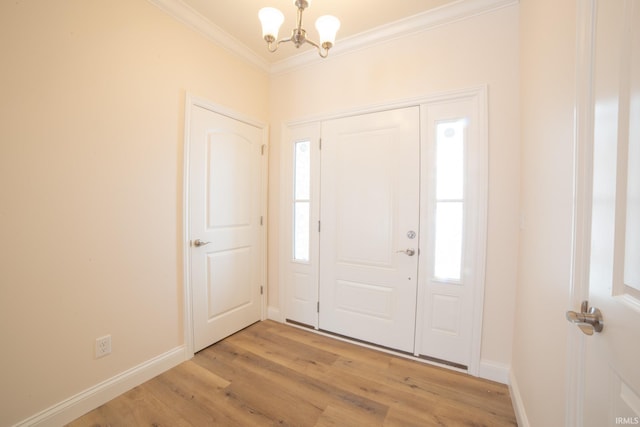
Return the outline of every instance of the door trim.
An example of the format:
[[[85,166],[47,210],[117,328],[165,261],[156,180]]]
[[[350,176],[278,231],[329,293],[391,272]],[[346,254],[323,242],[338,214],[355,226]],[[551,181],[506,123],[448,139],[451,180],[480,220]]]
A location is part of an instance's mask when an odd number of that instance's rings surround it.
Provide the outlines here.
[[[260,203],[263,219],[260,246],[261,250],[260,263],[261,267],[259,275],[263,288],[263,292],[261,296],[261,320],[266,319],[267,271],[267,231],[268,217],[267,204],[268,144],[268,138],[269,130],[268,125],[228,108],[211,102],[187,92],[185,103],[183,163],[183,198],[182,221],[182,248],[183,292],[183,335],[185,354],[185,360],[191,359],[194,355],[193,302],[193,290],[190,267],[191,263],[190,238],[191,229],[189,224],[191,195],[190,190],[190,143],[191,113],[193,107],[201,107],[210,111],[256,127],[262,129],[263,154],[261,162],[261,198]]]
[[[389,110],[469,98],[475,99],[478,107],[478,130],[482,152],[480,176],[482,177],[478,189],[480,209],[478,220],[479,227],[476,244],[477,248],[476,259],[479,270],[479,278],[473,304],[473,327],[471,341],[471,360],[467,372],[472,375],[494,380],[494,376],[485,375],[486,369],[482,368],[487,365],[481,360],[481,353],[486,264],[488,220],[488,85],[484,84],[457,90],[439,92],[424,96],[408,98],[390,102],[358,107],[321,115],[315,115],[283,122],[281,126],[280,176],[285,177],[290,176],[287,169],[291,163],[288,137],[290,128],[335,119]],[[280,286],[278,299],[279,311],[273,310],[278,315],[271,318],[283,322],[287,317],[287,303],[286,298],[288,294],[286,277],[289,270],[286,242],[290,242],[290,233],[287,215],[282,214],[279,219],[279,279]],[[287,197],[282,197],[280,201],[280,213],[289,211]],[[283,179],[280,183],[281,195],[287,194],[287,182]],[[421,135],[421,145],[425,136]]]
[[[573,194],[573,232],[569,304],[568,311],[580,306],[580,302],[588,299],[589,289],[588,285],[590,258],[592,192],[593,136],[594,121],[593,108],[593,71],[596,1],[591,0],[577,2],[576,79],[576,90],[573,144],[574,157],[573,174],[574,183]],[[567,323],[568,332],[566,381],[567,389],[565,426],[583,426],[585,353],[585,335],[571,324]]]

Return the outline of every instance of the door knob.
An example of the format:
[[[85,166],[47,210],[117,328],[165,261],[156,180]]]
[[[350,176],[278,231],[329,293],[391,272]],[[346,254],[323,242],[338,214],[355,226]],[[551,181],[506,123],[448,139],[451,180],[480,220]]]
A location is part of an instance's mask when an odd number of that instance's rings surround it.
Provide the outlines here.
[[[582,301],[580,314],[573,311],[567,311],[566,316],[567,320],[577,325],[585,335],[593,335],[594,331],[600,333],[603,329],[603,319],[600,310],[594,307],[588,307],[588,301]]]
[[[413,249],[408,249],[404,250],[399,250],[395,252],[398,253],[405,253],[406,255],[411,256],[415,255],[415,250]]]
[[[210,243],[210,242],[201,241],[200,239],[196,239],[193,243],[196,247],[204,246]]]

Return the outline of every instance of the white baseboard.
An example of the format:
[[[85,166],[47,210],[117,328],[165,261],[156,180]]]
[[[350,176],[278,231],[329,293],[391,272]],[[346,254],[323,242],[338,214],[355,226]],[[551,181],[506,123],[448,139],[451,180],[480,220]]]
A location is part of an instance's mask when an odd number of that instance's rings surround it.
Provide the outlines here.
[[[505,384],[509,384],[509,378],[510,368],[507,364],[486,360],[481,360],[479,370],[478,377]]]
[[[127,391],[179,364],[185,360],[185,349],[183,345],[173,349],[87,389],[18,423],[13,427],[57,427],[68,423]]]
[[[517,382],[512,370],[511,370],[509,374],[509,388],[513,406],[517,421],[518,427],[531,427],[527,417],[524,405]]]
[[[283,322],[282,315],[279,308],[275,307],[269,306],[267,310],[267,318],[281,323]]]

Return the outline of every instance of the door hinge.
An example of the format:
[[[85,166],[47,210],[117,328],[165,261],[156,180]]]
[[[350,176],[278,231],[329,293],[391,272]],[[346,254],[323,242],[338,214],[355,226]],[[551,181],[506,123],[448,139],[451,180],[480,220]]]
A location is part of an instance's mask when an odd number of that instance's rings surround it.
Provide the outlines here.
[[[319,150],[323,149],[322,148],[322,140],[320,137],[319,142]]]
[[[260,218],[260,225],[263,226],[263,222],[264,220],[262,215]]]
[[[260,294],[263,295],[263,290],[264,292],[263,287],[263,286],[260,286]]]
[[[317,305],[317,313],[319,313],[320,309],[319,311],[320,307],[320,304],[318,300]]]
[[[266,146],[264,143],[261,147],[261,155],[264,155]]]
[[[321,221],[318,221],[318,232],[322,231],[321,230]]]

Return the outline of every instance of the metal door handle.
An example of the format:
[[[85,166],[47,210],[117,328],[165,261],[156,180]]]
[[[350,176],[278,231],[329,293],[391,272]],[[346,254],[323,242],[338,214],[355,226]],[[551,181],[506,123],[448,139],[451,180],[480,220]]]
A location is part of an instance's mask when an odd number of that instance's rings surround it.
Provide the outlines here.
[[[192,243],[197,247],[204,246],[210,243],[212,242],[204,241],[199,240],[201,239],[197,239]]]
[[[395,252],[397,253],[404,253],[409,256],[411,256],[415,255],[415,250],[410,248],[405,250],[399,250]]]
[[[577,313],[573,311],[567,311],[566,316],[567,320],[577,325],[585,335],[593,335],[594,331],[600,333],[603,329],[603,318],[600,310],[594,307],[588,307],[588,301],[583,301],[581,305],[581,312]]]

